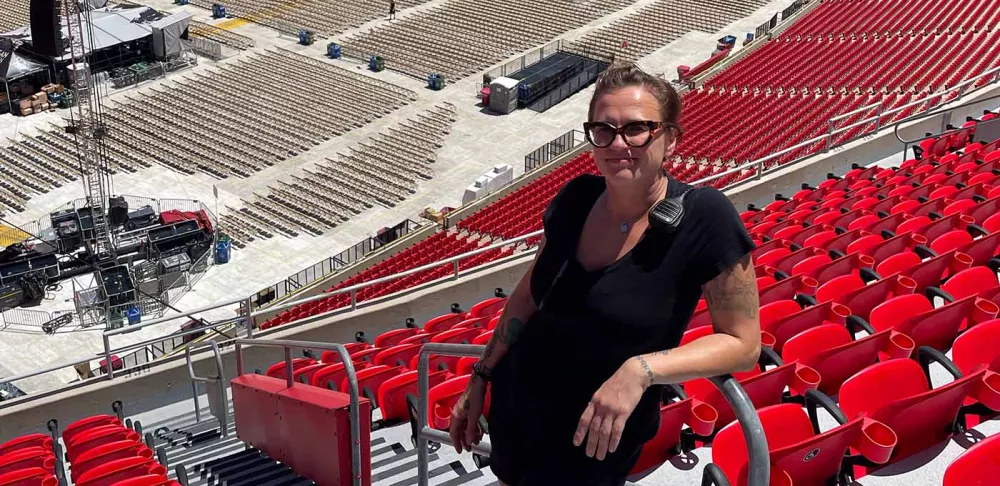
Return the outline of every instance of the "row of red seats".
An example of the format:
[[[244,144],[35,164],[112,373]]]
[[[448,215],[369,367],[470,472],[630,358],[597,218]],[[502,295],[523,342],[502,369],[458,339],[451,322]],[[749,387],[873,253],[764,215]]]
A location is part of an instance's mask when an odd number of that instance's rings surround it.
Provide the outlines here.
[[[132,428],[131,421],[122,422],[121,402],[115,402],[112,407],[116,414],[92,416],[73,422],[62,431],[61,437],[70,466],[70,477],[76,486],[180,486],[177,482],[167,479],[167,469],[156,461],[153,451],[143,443],[139,433]],[[60,437],[57,421],[51,420],[48,425],[51,434],[32,434],[16,438],[0,445],[0,486],[55,486],[59,484],[62,471],[60,458],[62,447],[53,437]]]
[[[710,163],[745,163],[821,135],[828,130],[828,122],[833,116],[878,102],[883,112],[910,102],[917,93],[930,93],[985,72],[1000,50],[1000,30],[973,29],[937,35],[846,38],[802,34],[839,33],[841,28],[874,25],[876,29],[888,28],[886,8],[869,8],[870,1],[827,2],[807,14],[781,36],[767,42],[752,53],[708,80],[698,89],[684,95],[685,108],[681,121],[688,134],[677,150],[680,161]],[[972,6],[939,8],[926,5],[915,7],[917,11],[932,9],[935,15],[956,15],[946,23],[950,25],[990,25],[989,20],[996,15],[983,3]],[[880,119],[881,126],[929,108],[956,96],[952,93]],[[785,163],[825,148],[825,142],[781,156],[774,164]],[[875,129],[874,123],[839,133],[834,143],[842,143]],[[753,113],[750,117],[733,118],[734,113]],[[979,87],[989,81],[983,78],[974,86]],[[735,139],[742,143],[719,143]],[[850,122],[862,119],[856,114]],[[841,119],[840,127],[850,123]]]
[[[705,86],[718,88],[722,87],[787,89],[804,87],[841,90],[841,88],[882,91],[901,90],[931,93],[982,73],[991,68],[991,53],[995,51],[1000,32],[986,32],[943,35],[892,37],[857,39],[830,39],[823,37],[799,39],[785,36],[768,42],[745,59],[711,79]],[[776,64],[783,65],[783,70],[771,69]],[[838,58],[838,63],[829,63],[831,58]]]
[[[440,231],[404,250],[374,265],[328,289],[329,292],[399,273],[464,253],[470,252],[488,244],[477,237],[446,231]],[[449,265],[444,265],[391,281],[364,288],[357,292],[356,301],[361,302],[387,295],[450,275],[455,270]],[[263,323],[260,329],[267,329],[283,324],[338,309],[350,306],[351,296],[347,293],[296,306]],[[463,270],[514,254],[512,246],[484,252],[459,262],[459,269]]]
[[[888,2],[876,0],[828,0],[819,4],[809,16],[798,21],[780,35],[784,37],[827,35],[874,34],[887,35],[908,34],[912,32],[936,31],[941,32],[965,30],[979,31],[996,25],[996,13],[1000,3],[993,1],[958,3],[941,2],[936,0],[921,0]]]
[[[993,145],[969,144],[960,152],[906,163],[900,170],[860,169],[777,201],[764,210],[751,209],[742,216],[759,247],[755,252],[760,289],[763,357],[776,367],[736,375],[760,414],[772,450],[773,484],[819,484],[829,479],[863,475],[880,464],[898,461],[1000,411],[1000,349],[988,344],[1000,341],[1000,282],[997,278],[1000,248],[1000,193],[990,185],[1000,182],[1000,154]],[[645,447],[638,469],[654,467],[719,430],[713,442],[713,470],[737,484],[746,466],[745,442],[731,410],[710,382],[697,380],[682,385],[679,400],[663,406],[660,434]],[[930,360],[940,362],[956,379],[951,383],[932,390],[924,371]],[[823,433],[801,406],[829,408],[841,426]],[[703,301],[685,336],[685,343],[713,331]],[[985,457],[968,456],[949,477],[974,474],[964,461],[979,464]],[[975,240],[965,226],[980,223],[987,234]],[[914,251],[918,242],[930,242],[930,248]],[[932,298],[941,297],[946,304],[935,309]],[[930,208],[947,214],[927,217]],[[954,363],[940,352],[951,349]],[[871,209],[884,200],[887,207]]]
[[[417,377],[417,357],[424,343],[484,344],[490,337],[507,299],[500,288],[493,297],[477,303],[464,312],[456,303],[451,312],[431,319],[419,327],[409,318],[406,327],[381,333],[370,344],[361,332],[356,337],[357,342],[345,344],[356,371],[360,393],[372,402],[374,408],[381,409],[382,417],[378,427],[412,420],[411,404],[407,397],[416,395]],[[318,357],[308,351],[305,358],[295,358],[292,363],[292,376],[295,381],[347,393],[348,383],[345,367],[338,353],[327,351]],[[431,411],[450,407],[464,388],[457,385],[463,379],[467,380],[474,360],[434,356],[431,360]],[[283,361],[272,365],[263,373],[274,378],[284,379],[287,375],[287,364]]]

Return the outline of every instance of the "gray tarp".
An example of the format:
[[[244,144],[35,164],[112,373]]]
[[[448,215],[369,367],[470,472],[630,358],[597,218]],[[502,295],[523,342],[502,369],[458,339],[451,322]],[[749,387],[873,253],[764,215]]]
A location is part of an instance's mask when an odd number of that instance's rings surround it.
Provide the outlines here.
[[[6,72],[0,72],[0,81],[9,82],[24,77],[33,73],[47,70],[47,66],[31,60],[14,53],[7,68]]]
[[[93,41],[91,37],[91,29],[84,27],[82,35],[88,54],[91,48],[92,41],[94,50],[99,50],[151,36],[152,29],[148,24],[132,22],[151,9],[147,7],[136,8],[108,11],[111,9],[97,10],[90,12],[93,35]],[[69,37],[69,29],[63,24],[61,28],[64,39]],[[59,59],[63,60],[71,58],[72,53],[68,52]]]
[[[153,47],[154,55],[158,58],[164,58],[178,54],[182,51],[181,37],[188,28],[192,14],[182,11],[171,15],[158,21],[151,23],[153,38]]]

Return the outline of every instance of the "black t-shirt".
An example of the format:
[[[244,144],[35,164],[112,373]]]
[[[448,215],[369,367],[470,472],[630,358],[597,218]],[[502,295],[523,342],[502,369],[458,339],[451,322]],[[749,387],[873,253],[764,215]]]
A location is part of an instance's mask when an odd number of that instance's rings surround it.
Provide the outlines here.
[[[497,367],[493,406],[508,407],[537,434],[531,441],[551,436],[555,443],[568,446],[581,414],[595,391],[631,356],[677,347],[701,296],[701,286],[732,266],[755,247],[731,202],[716,188],[693,188],[684,200],[685,216],[681,226],[671,235],[649,228],[632,250],[606,268],[588,272],[576,259],[576,250],[585,220],[606,187],[604,177],[583,174],[567,183],[550,203],[543,216],[546,244],[536,263],[531,283],[534,302],[545,306],[530,318],[522,335]],[[650,387],[628,421],[621,441],[640,444],[654,435],[658,426],[659,387]],[[667,197],[675,197],[692,187],[670,177]]]

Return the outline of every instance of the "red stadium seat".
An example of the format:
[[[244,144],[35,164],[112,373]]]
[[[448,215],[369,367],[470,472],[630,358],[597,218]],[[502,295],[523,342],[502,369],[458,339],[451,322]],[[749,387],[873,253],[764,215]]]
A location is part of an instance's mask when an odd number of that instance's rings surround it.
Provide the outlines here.
[[[0,445],[0,456],[19,450],[29,448],[40,447],[47,450],[52,450],[53,441],[51,435],[40,434],[31,434],[18,437],[10,440]]]
[[[817,388],[826,395],[835,396],[846,379],[870,365],[880,358],[905,358],[910,356],[914,350],[914,343],[910,338],[903,334],[888,330],[855,340],[846,327],[838,324],[825,324],[804,331],[792,337],[786,342],[782,352],[782,358],[788,363],[799,362],[816,370],[821,378]]]
[[[81,475],[75,485],[80,486],[111,486],[120,481],[150,475],[166,476],[168,470],[153,459],[138,456],[124,459],[119,459],[99,465]]]
[[[118,425],[106,425],[93,428],[75,435],[73,439],[67,443],[66,451],[70,462],[72,463],[76,461],[79,455],[94,448],[106,444],[126,440],[135,442],[139,442],[141,439],[138,433],[131,429]]]
[[[51,472],[41,468],[28,468],[21,469],[0,475],[0,486],[59,486],[59,481]]]
[[[311,384],[314,386],[337,391],[346,392],[341,386],[347,376],[347,371],[344,363],[337,363],[324,366],[313,374]],[[357,373],[368,366],[367,362],[353,363]]]
[[[859,450],[865,457],[874,462],[885,462],[898,442],[892,431],[877,421],[859,417],[824,432],[819,432],[817,424],[813,423],[799,404],[780,404],[757,410],[767,439],[771,463],[771,485],[822,485],[842,474],[845,455],[849,449]],[[741,425],[736,421],[719,431],[712,445],[712,459],[733,486],[747,486],[748,452]]]
[[[883,423],[897,435],[899,444],[893,454],[891,461],[899,460],[948,438],[954,431],[953,426],[966,397],[972,397],[996,405],[999,393],[982,386],[986,372],[985,368],[963,376],[955,368],[955,380],[932,390],[929,384],[930,379],[917,361],[908,359],[897,359],[875,364],[851,377],[842,384],[839,398],[841,407],[848,418],[867,417]],[[932,355],[923,348],[918,353],[921,358]],[[939,361],[954,368],[946,358],[940,355]]]
[[[820,304],[803,308],[793,300],[784,300],[771,303],[760,307],[760,319],[762,332],[772,335],[773,348],[777,352],[782,354],[782,348],[789,339],[805,330],[829,323],[845,326],[847,317],[851,315],[851,311],[848,307],[828,301]]]
[[[139,442],[125,440],[109,443],[91,449],[79,455],[76,461],[73,462],[71,470],[71,478],[76,482],[82,474],[104,463],[131,457],[141,457],[149,459],[154,457],[153,451],[143,444]]]
[[[0,456],[0,476],[17,470],[31,468],[40,468],[54,473],[56,464],[56,460],[51,449],[47,450],[40,447],[33,447],[31,448],[26,448]]]
[[[710,435],[714,429],[717,416],[714,408],[690,398],[660,406],[660,425],[655,436],[644,444],[638,460],[629,474],[641,474],[655,469],[671,458],[683,452],[682,435],[682,430],[685,424],[696,434],[704,436]]]
[[[391,422],[408,420],[409,412],[406,399],[407,395],[417,396],[417,371],[409,371],[388,379],[382,383],[378,391],[378,402],[382,412],[383,420]],[[441,383],[453,375],[447,371],[432,371],[429,375],[429,383],[431,387]]]
[[[816,371],[799,363],[788,363],[761,373],[754,371],[734,374],[756,408],[761,408],[781,403],[784,390],[788,387],[795,395],[804,395],[808,390],[816,388],[819,382],[819,376]],[[688,396],[714,408],[717,417],[715,423],[716,430],[725,426],[735,420],[735,414],[720,390],[708,379],[696,379],[683,383],[684,390]]]
[[[1000,461],[996,460],[1000,457],[1000,434],[996,434],[977,443],[965,451],[948,466],[944,473],[943,486],[993,486],[1000,475]]]
[[[121,420],[117,416],[109,415],[99,415],[84,418],[76,421],[65,427],[62,432],[62,437],[65,443],[69,444],[73,442],[77,435],[97,427],[112,425],[122,426]]]
[[[961,329],[969,325],[995,318],[1000,311],[997,305],[989,301],[972,296],[949,303],[936,309],[924,295],[913,294],[895,297],[877,306],[871,313],[869,322],[875,331],[892,330],[905,334],[911,338],[917,347],[928,346],[943,352],[949,348]]]
[[[286,377],[286,361],[280,361],[270,366],[265,373],[267,376],[284,380]],[[299,369],[317,364],[315,360],[310,358],[294,358],[292,361],[293,372]]]

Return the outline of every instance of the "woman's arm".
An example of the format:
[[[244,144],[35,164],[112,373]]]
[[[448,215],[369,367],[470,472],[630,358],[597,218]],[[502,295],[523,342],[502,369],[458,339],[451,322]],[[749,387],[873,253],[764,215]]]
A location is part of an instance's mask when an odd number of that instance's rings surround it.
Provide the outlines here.
[[[680,383],[691,379],[715,376],[740,371],[748,371],[756,365],[760,351],[759,297],[752,258],[748,253],[732,267],[704,285],[703,290],[715,333],[674,349],[636,356],[635,360],[646,377],[646,385]]]
[[[527,321],[537,310],[532,294],[531,280],[535,264],[544,247],[545,241],[543,236],[534,261],[513,290],[509,295],[494,332],[487,344],[480,361],[484,372],[492,375],[492,371],[509,349],[520,336]],[[473,374],[473,379],[477,379],[477,375]]]
[[[627,360],[619,369],[595,394],[582,415],[574,437],[574,444],[580,446],[587,437],[586,452],[588,456],[603,460],[607,453],[617,450],[626,422],[646,389],[653,384],[669,384],[747,370],[755,366],[760,352],[759,298],[752,258],[748,253],[729,269],[723,272],[703,286],[715,332],[677,348],[636,356]]]
[[[492,375],[493,370],[522,333],[526,322],[537,309],[532,295],[531,282],[534,269],[545,245],[545,240],[543,236],[534,260],[529,268],[509,295],[498,323],[480,359],[480,367],[483,374]],[[478,444],[484,432],[479,427],[478,420],[483,410],[487,384],[477,373],[472,373],[466,389],[453,408],[450,430],[450,435],[457,452],[465,450],[471,451],[474,444]]]

